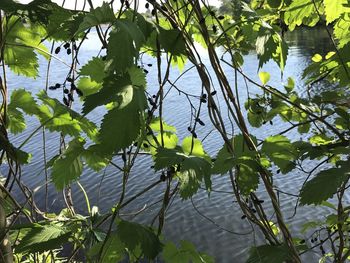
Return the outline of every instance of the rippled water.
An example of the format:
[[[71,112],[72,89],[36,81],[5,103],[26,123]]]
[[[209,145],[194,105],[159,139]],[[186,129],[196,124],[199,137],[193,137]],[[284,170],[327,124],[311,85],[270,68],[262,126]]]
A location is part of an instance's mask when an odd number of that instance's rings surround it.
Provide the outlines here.
[[[247,255],[249,247],[255,243],[261,242],[261,234],[257,231],[251,233],[251,227],[247,221],[241,219],[241,213],[230,193],[230,182],[228,176],[214,176],[213,181],[213,189],[219,192],[212,192],[209,197],[205,191],[200,191],[190,200],[183,201],[179,198],[175,199],[167,213],[164,235],[167,239],[175,241],[185,239],[193,242],[199,250],[204,251],[216,258],[217,262],[243,262]],[[269,63],[262,69],[271,73],[272,79],[270,83],[276,87],[281,87],[284,80],[291,76],[296,80],[297,89],[301,93],[305,92],[301,78],[303,68],[310,62],[312,54],[316,52],[324,53],[329,42],[323,29],[308,30],[304,29],[288,34],[286,38],[290,47],[286,69],[282,78],[278,67],[273,63]],[[86,169],[80,181],[89,194],[91,204],[99,206],[101,210],[105,211],[117,201],[120,190],[121,175],[113,167],[110,167],[98,174]],[[23,168],[22,177],[27,185],[36,189],[35,199],[43,208],[44,190],[44,179],[42,156],[42,134],[40,133],[25,146],[25,150],[33,153],[33,162]],[[166,121],[177,128],[180,140],[190,135],[187,129],[190,123],[191,116],[190,107],[184,95],[180,95],[175,89],[170,89],[165,101],[164,116]],[[137,162],[130,178],[126,199],[134,195],[159,178],[159,174],[155,174],[151,168],[151,160],[147,157],[140,157]],[[123,214],[129,214],[146,206],[146,211],[134,217],[125,215],[129,219],[133,218],[143,223],[150,223],[159,210],[159,205],[148,206],[161,199],[164,185],[150,191],[124,209]],[[280,195],[283,209],[286,213],[286,218],[293,230],[305,220],[322,216],[323,210],[310,208],[298,208],[296,216],[291,219],[287,219],[293,215],[295,202],[293,198]],[[201,127],[196,131],[200,140],[205,138],[204,145],[206,151],[213,156],[223,144],[217,132],[211,132],[213,128],[204,109],[200,118],[206,123],[206,127]],[[42,75],[36,80],[30,80],[9,74],[9,89],[25,88],[35,93],[44,88],[46,62],[42,59],[40,71]],[[304,181],[304,175],[294,171],[286,175],[278,175],[275,179],[277,185],[287,192],[295,192],[296,187]],[[178,88],[198,96],[201,92],[201,84],[195,70],[191,70],[177,82]],[[93,34],[83,46],[80,59],[82,65],[99,53],[96,49],[97,37]],[[266,125],[259,129],[252,129],[259,140],[266,136],[275,134],[285,128],[285,123],[275,120],[273,125]],[[57,61],[53,61],[50,83],[63,82],[69,69]],[[246,74],[257,80],[257,63],[256,54],[252,53],[244,57],[245,63],[243,69]],[[46,134],[47,146],[46,150],[49,158],[58,153],[59,145],[58,134]],[[51,211],[56,211],[63,207],[62,194],[55,191],[54,187],[50,185],[49,198]],[[19,144],[34,130],[38,127],[38,123],[29,117],[28,128],[25,133],[12,137],[14,144]],[[73,196],[78,212],[86,211],[83,196],[77,187],[73,185]],[[148,92],[153,95],[157,89],[156,69],[149,68],[148,81]],[[242,105],[247,97],[246,87],[241,78],[239,82],[239,98]],[[233,84],[234,78],[234,72],[229,68],[224,68],[228,78]],[[169,77],[174,81],[180,73],[177,69],[172,69]],[[95,121],[100,121],[102,114],[89,114],[90,118]],[[293,132],[287,135],[294,140],[299,139],[299,134]],[[255,87],[249,85],[249,92],[253,94],[259,92]],[[203,62],[209,62],[204,50],[201,50]],[[266,196],[261,188],[256,194],[262,199]],[[305,257],[306,262],[311,262],[315,259],[310,254]],[[154,63],[154,59],[144,57],[144,63]],[[50,90],[50,95],[60,97],[59,92]],[[61,59],[69,63],[68,56],[61,55]],[[272,214],[271,208],[266,204],[267,213]],[[81,109],[79,103],[75,103],[75,110]],[[199,101],[192,101],[197,106]],[[225,119],[229,127],[229,119]]]

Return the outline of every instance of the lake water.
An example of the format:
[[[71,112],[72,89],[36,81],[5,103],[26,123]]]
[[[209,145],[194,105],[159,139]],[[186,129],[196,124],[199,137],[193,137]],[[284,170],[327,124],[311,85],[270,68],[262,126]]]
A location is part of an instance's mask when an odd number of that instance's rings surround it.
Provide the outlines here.
[[[167,240],[178,241],[184,239],[193,242],[199,250],[214,256],[217,262],[244,262],[248,254],[248,250],[253,244],[262,242],[261,234],[257,231],[253,231],[248,221],[241,219],[241,213],[230,191],[230,181],[228,176],[214,176],[213,181],[213,192],[209,195],[202,189],[190,200],[183,201],[178,197],[173,201],[167,213],[164,235]],[[326,33],[323,29],[301,30],[287,34],[286,38],[290,47],[286,68],[282,79],[278,67],[273,63],[267,63],[262,70],[270,72],[272,77],[270,83],[277,88],[282,87],[282,83],[291,75],[296,81],[297,89],[300,94],[304,93],[304,86],[301,77],[303,68],[310,63],[312,55],[316,52],[324,54],[329,46],[329,42]],[[109,167],[98,174],[86,169],[81,178],[81,183],[89,194],[91,205],[96,205],[104,212],[118,201],[120,192],[121,174],[114,167]],[[22,177],[24,182],[33,189],[36,189],[35,198],[40,207],[44,207],[44,177],[42,157],[42,136],[41,132],[24,147],[27,151],[33,153],[32,163],[22,168]],[[190,107],[184,95],[180,95],[176,90],[165,87],[169,92],[165,100],[164,117],[166,122],[176,127],[180,141],[191,134],[187,131],[191,117]],[[159,210],[159,204],[151,205],[161,199],[166,185],[160,185],[136,200],[123,210],[126,218],[149,224]],[[155,173],[151,168],[151,158],[140,156],[132,172],[126,196],[126,200],[160,178],[159,173]],[[321,217],[324,210],[311,207],[298,207],[296,215],[292,218],[295,203],[295,199],[281,194],[280,199],[283,210],[286,214],[286,220],[293,231],[297,231],[298,227],[306,220]],[[205,138],[204,145],[206,151],[213,157],[222,145],[219,134],[214,130],[204,109],[200,117],[207,124],[203,127],[199,127],[197,131],[199,140]],[[296,170],[286,175],[276,175],[275,180],[277,185],[284,191],[297,194],[297,187],[305,180],[305,175]],[[38,80],[31,80],[10,74],[8,78],[10,89],[24,88],[35,93],[44,88],[45,82],[44,73]],[[191,70],[177,82],[178,88],[199,96],[201,92],[201,83],[195,70]],[[84,44],[80,56],[80,61],[83,65],[93,56],[98,54],[97,46],[98,40],[95,34]],[[273,125],[268,124],[259,129],[252,129],[253,133],[261,140],[266,136],[275,134],[284,129],[286,124],[276,120]],[[53,61],[50,84],[63,82],[69,69],[57,61]],[[244,57],[245,63],[243,69],[245,73],[257,80],[257,61],[256,54],[252,53]],[[49,190],[49,203],[50,211],[59,211],[64,205],[61,193],[57,193],[51,184]],[[59,144],[58,134],[46,133],[48,159],[58,154]],[[25,133],[12,137],[14,145],[18,145],[34,130],[38,127],[38,122],[28,118],[28,128]],[[73,197],[78,214],[86,211],[83,195],[77,187],[73,185]],[[149,94],[155,94],[157,89],[156,70],[150,67],[148,77],[148,90]],[[246,88],[241,78],[239,84],[239,98],[242,105],[247,97]],[[225,68],[228,79],[234,84],[234,72],[229,68]],[[309,252],[304,258],[305,262],[316,262],[316,258]],[[172,69],[170,79],[174,81],[180,73],[177,69]],[[126,215],[139,210],[145,206],[145,211],[135,217]],[[300,136],[297,132],[292,132],[287,135],[293,140],[298,140]],[[87,116],[96,122],[101,119],[100,114],[91,114]],[[44,72],[46,67],[46,60],[41,60],[40,72]],[[249,92],[253,94],[260,92],[254,87],[249,84]],[[262,200],[266,196],[260,188],[256,193]],[[49,91],[49,95],[60,97],[60,91]],[[152,58],[144,57],[144,63],[151,63],[155,64]],[[60,53],[60,58],[69,63],[69,57]],[[204,50],[201,50],[204,62],[209,62]],[[265,207],[271,216],[273,211],[266,202]],[[81,105],[75,101],[74,109],[79,110]],[[194,105],[198,105],[198,100],[193,100]],[[229,128],[229,120],[225,119],[227,123]],[[307,237],[299,235],[300,239]],[[18,192],[18,198],[22,197]]]

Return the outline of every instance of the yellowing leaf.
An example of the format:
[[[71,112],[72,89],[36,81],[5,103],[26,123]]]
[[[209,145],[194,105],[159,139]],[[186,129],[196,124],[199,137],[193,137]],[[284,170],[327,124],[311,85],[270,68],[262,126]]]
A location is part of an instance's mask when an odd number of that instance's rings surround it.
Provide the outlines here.
[[[263,85],[266,85],[270,79],[270,74],[267,72],[259,72],[259,77]]]
[[[321,62],[323,58],[322,57],[320,54],[316,54],[312,57],[312,61],[318,63],[316,62]]]
[[[195,138],[191,137],[186,137],[183,141],[182,146],[183,152],[189,155],[195,155],[193,156],[203,157],[207,156],[203,148],[201,141]]]

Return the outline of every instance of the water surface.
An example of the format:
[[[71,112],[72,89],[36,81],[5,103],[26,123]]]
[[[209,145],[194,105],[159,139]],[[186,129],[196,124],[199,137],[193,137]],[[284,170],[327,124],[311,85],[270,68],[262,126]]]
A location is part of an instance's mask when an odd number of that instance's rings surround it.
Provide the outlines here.
[[[213,176],[213,192],[209,195],[202,189],[192,199],[183,201],[179,197],[175,198],[167,212],[164,235],[167,240],[177,241],[185,239],[194,243],[198,249],[214,256],[217,262],[244,262],[247,256],[249,247],[262,241],[260,231],[253,231],[249,223],[241,218],[242,213],[234,201],[230,187],[229,176]],[[297,90],[302,95],[305,91],[302,76],[303,69],[310,63],[312,55],[316,52],[325,54],[330,45],[324,29],[303,29],[287,34],[286,38],[290,47],[286,68],[282,78],[279,68],[272,62],[265,65],[263,70],[270,72],[272,77],[270,83],[277,88],[281,88],[286,79],[291,76],[296,80]],[[103,213],[117,202],[120,192],[121,174],[111,166],[99,173],[86,169],[80,180],[89,194],[91,204],[98,206]],[[22,178],[26,184],[36,190],[35,197],[40,207],[44,207],[44,177],[42,157],[43,153],[42,133],[38,133],[24,148],[33,154],[32,163],[22,168]],[[187,131],[191,118],[191,108],[184,95],[180,95],[174,88],[167,86],[165,90],[169,92],[165,100],[164,117],[166,121],[177,128],[180,141],[191,134]],[[159,202],[166,185],[161,185],[138,199],[123,210],[124,217],[148,224],[151,223],[159,210]],[[126,199],[131,197],[158,179],[160,174],[153,171],[150,167],[152,163],[150,157],[139,157],[131,174]],[[294,231],[306,220],[322,217],[324,210],[307,207],[298,207],[296,215],[290,218],[294,213],[295,198],[281,194],[280,200],[288,222]],[[213,157],[222,145],[219,134],[215,132],[204,109],[200,117],[207,125],[197,129],[198,138],[204,141],[205,150]],[[36,80],[30,80],[10,74],[9,78],[9,89],[24,88],[36,93],[45,87],[46,60],[41,60],[41,77]],[[278,175],[275,179],[277,185],[286,192],[297,194],[296,190],[302,183],[305,178],[304,174],[294,171],[286,175]],[[197,74],[193,68],[176,83],[179,89],[195,95],[200,95],[202,86]],[[276,120],[273,125],[268,124],[258,129],[251,129],[258,139],[275,134],[287,127],[281,120]],[[96,35],[91,35],[89,40],[83,46],[80,56],[81,65],[100,52],[96,49],[98,40]],[[255,52],[244,57],[245,63],[243,69],[246,74],[257,80],[258,61]],[[63,82],[69,69],[57,61],[53,61],[50,83]],[[59,145],[58,134],[46,133],[46,150],[49,159],[58,153]],[[51,211],[57,211],[64,206],[62,194],[55,191],[51,184],[49,190],[49,206]],[[39,124],[29,117],[27,130],[22,134],[12,137],[14,144],[19,145]],[[148,92],[154,95],[157,91],[157,70],[149,66],[148,83]],[[82,213],[86,211],[84,198],[79,189],[73,185],[73,196],[78,212]],[[239,99],[242,106],[247,96],[247,88],[243,80],[239,77]],[[223,68],[230,82],[234,84],[234,72],[228,67]],[[170,79],[174,81],[180,73],[178,69],[171,69]],[[223,114],[229,131],[238,132],[235,126],[231,127],[230,120]],[[87,116],[97,122],[101,120],[103,109],[100,114],[91,114]],[[310,253],[303,259],[307,262],[315,262],[314,254]],[[249,94],[253,94],[261,92],[248,83]],[[287,135],[293,140],[298,140],[300,135],[294,131]],[[144,63],[156,64],[153,58],[144,57]],[[267,196],[260,188],[256,194],[262,199]],[[135,216],[128,215],[146,207],[145,211]],[[204,49],[201,54],[204,62],[209,62]],[[50,91],[49,95],[61,97],[59,91]],[[69,57],[60,53],[60,58],[69,63]],[[75,102],[74,108],[79,111],[82,106]],[[272,215],[271,207],[266,203],[267,212]],[[200,101],[192,100],[196,107]],[[224,113],[225,108],[218,98]],[[215,79],[213,87],[218,88]],[[115,162],[121,163],[116,157]]]

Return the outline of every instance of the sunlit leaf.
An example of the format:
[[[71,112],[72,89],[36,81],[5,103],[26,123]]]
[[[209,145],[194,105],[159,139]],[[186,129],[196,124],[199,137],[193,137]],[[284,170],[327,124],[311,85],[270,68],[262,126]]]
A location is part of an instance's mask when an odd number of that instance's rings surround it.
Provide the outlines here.
[[[327,24],[328,24],[339,18],[341,14],[347,11],[349,11],[349,8],[347,8],[343,5],[349,4],[347,0],[335,0],[337,1],[331,0],[324,0],[325,11]]]
[[[267,72],[259,72],[259,77],[263,85],[266,85],[270,79],[270,74]]]
[[[296,157],[295,150],[292,144],[287,137],[280,135],[272,136],[265,139],[262,147],[262,151],[279,167],[282,173],[287,173],[295,167],[294,161]]]
[[[30,230],[23,238],[20,242],[20,244],[16,246],[15,251],[18,253],[32,253],[41,252],[54,249],[58,249],[67,242],[70,235],[70,231],[61,225],[53,224],[49,224],[51,225],[46,225],[42,226],[38,225],[34,225]]]
[[[88,76],[92,79],[91,80],[96,82],[101,83],[106,76],[106,73],[104,72],[105,66],[105,64],[103,60],[99,57],[93,57],[91,60],[80,69],[80,74],[83,75]]]

